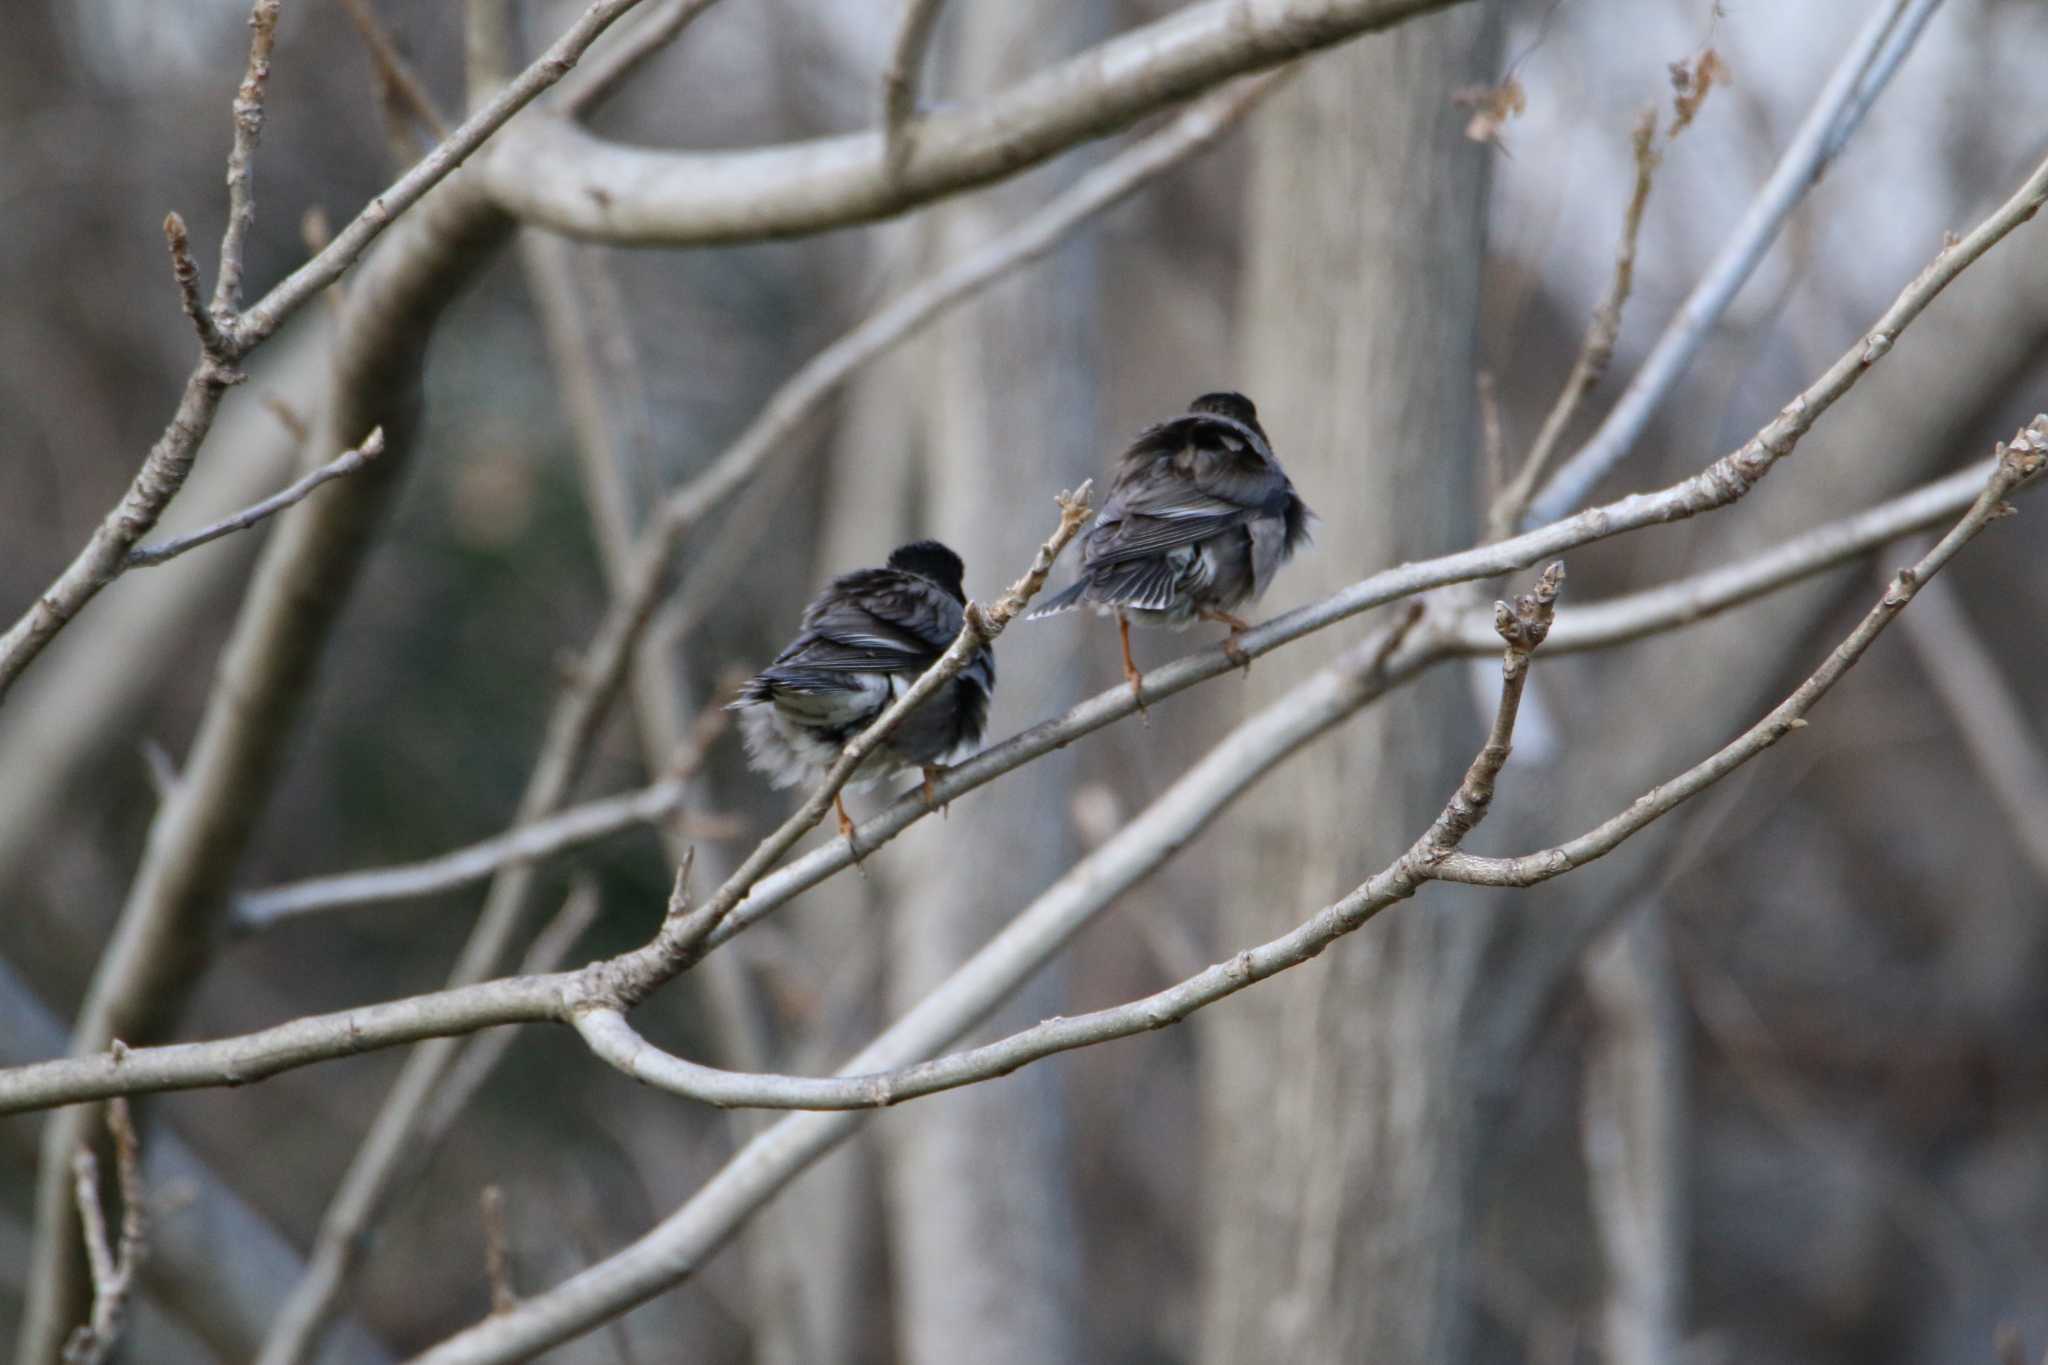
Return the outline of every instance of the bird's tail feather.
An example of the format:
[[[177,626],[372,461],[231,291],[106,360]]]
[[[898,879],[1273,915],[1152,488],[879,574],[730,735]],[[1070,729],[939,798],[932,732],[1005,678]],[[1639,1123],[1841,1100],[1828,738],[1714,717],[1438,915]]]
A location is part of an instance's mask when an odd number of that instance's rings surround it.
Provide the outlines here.
[[[1087,580],[1083,579],[1056,594],[1028,613],[1025,619],[1034,620],[1052,616],[1074,609],[1081,605],[1083,596],[1088,586]]]

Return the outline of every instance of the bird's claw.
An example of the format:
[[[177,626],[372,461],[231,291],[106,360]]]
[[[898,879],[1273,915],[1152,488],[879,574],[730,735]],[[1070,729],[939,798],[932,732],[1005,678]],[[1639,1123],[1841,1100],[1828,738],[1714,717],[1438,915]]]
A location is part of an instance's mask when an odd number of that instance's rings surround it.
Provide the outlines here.
[[[855,826],[845,807],[841,796],[835,793],[834,804],[837,820],[838,832],[848,845],[853,863],[864,877],[865,871],[863,864],[863,852],[855,837]]]

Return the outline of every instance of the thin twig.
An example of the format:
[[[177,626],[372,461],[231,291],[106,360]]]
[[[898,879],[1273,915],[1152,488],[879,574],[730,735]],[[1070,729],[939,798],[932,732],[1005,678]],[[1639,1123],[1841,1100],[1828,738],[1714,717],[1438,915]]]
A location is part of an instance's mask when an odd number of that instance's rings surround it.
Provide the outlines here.
[[[596,0],[554,43],[488,102],[462,121],[452,134],[382,192],[337,233],[328,247],[294,271],[235,319],[231,334],[238,353],[244,353],[274,333],[298,308],[338,279],[397,217],[448,176],[511,117],[566,75],[600,34],[642,0]]]
[[[1850,137],[1941,0],[1895,0],[1888,6],[1874,11],[1827,82],[1769,178],[1595,434],[1557,470],[1531,504],[1525,524],[1543,525],[1569,513],[1629,452],[1655,412],[1686,373],[1708,335],[1771,246],[1791,214]]]
[[[523,74],[358,214],[330,244],[245,311],[239,312],[243,240],[253,213],[248,164],[261,124],[261,101],[279,0],[257,0],[251,19],[252,39],[248,72],[235,100],[236,135],[229,168],[230,212],[222,247],[222,270],[211,310],[221,346],[220,355],[205,354],[188,378],[177,409],[119,503],[101,520],[85,547],[0,638],[0,701],[21,673],[95,595],[127,568],[127,553],[150,532],[188,477],[199,446],[210,430],[226,388],[243,378],[232,366],[269,337],[306,302],[335,282],[390,223],[448,175],[520,108],[557,81],[609,24],[641,0],[599,0]]]
[[[123,1050],[0,1070],[0,1115],[122,1094],[246,1083],[321,1060],[499,1025],[561,1018],[565,994],[578,990],[576,972],[511,978],[292,1021],[250,1034],[198,1043]],[[1755,559],[1604,603],[1559,613],[1544,648],[1551,653],[1592,649],[1690,623],[1850,559],[1971,505],[1997,467],[1993,460],[1867,511],[1820,527]],[[1292,750],[1318,730],[1300,730],[1310,699],[1343,693],[1347,709],[1315,713],[1328,725],[1439,660],[1493,648],[1490,619],[1461,611],[1415,628],[1411,617],[1397,624],[1400,637],[1415,636],[1394,658],[1384,655],[1388,637],[1379,633],[1234,732],[1210,756],[1218,764],[1236,764],[1257,735],[1282,726]],[[1129,690],[1121,684],[950,769],[936,784],[937,800],[948,801],[1132,712]],[[708,940],[714,948],[851,863],[845,840],[835,840],[762,879]],[[914,792],[855,830],[863,849],[877,846],[927,814],[922,797]],[[1124,848],[1104,845],[1069,874],[1075,887],[1112,895],[1124,885],[1106,876],[1097,860],[1128,856]],[[1196,675],[1173,689],[1236,670],[1213,648],[1148,673],[1148,681],[1169,669]],[[1220,805],[1174,825],[1158,839],[1177,848]],[[1190,790],[1216,788],[1220,782],[1205,760],[1186,774]],[[594,962],[585,973],[605,973],[625,959]],[[1162,796],[1153,811],[1173,805]]]
[[[234,136],[227,164],[228,214],[222,240],[216,288],[211,307],[215,322],[223,332],[229,332],[242,305],[243,251],[254,220],[253,159],[264,121],[264,98],[282,0],[255,0],[248,22],[252,34],[247,65],[232,106]]]
[[[479,1323],[421,1355],[415,1365],[492,1365],[519,1359],[578,1335],[690,1274],[747,1219],[799,1172],[858,1131],[857,1115],[803,1114],[784,1119],[753,1140],[679,1210],[624,1250],[501,1316]],[[880,1078],[887,1093],[860,1099],[902,1098],[898,1083],[936,1088],[969,1066],[997,1075],[1047,1053],[1113,1036],[1170,1023],[1202,1005],[1313,956],[1387,906],[1414,894],[1421,885],[1475,860],[1427,835],[1391,866],[1281,939],[1250,949],[1167,991],[1082,1020],[1054,1020],[982,1049]],[[1902,574],[1878,608],[1822,668],[1839,675],[1866,643],[1872,618],[1880,624],[1903,605],[1919,575],[1933,572],[2002,507],[2001,497],[2046,464],[2035,436],[2001,453],[2000,470],[1970,513],[1912,575]],[[989,1001],[962,984],[971,964],[849,1064],[849,1074],[902,1066],[935,1040],[940,1047],[982,1016]],[[1476,794],[1491,785],[1486,763],[1502,737],[1499,723],[1459,792]],[[1454,801],[1430,832],[1455,840],[1461,821]],[[1467,799],[1465,805],[1483,814],[1485,802]],[[1737,758],[1737,763],[1768,746],[1768,741]]]
[[[447,122],[424,84],[399,50],[390,33],[376,13],[371,0],[341,0],[342,6],[358,31],[380,80],[400,97],[418,120],[431,131],[437,142],[450,136]]]
[[[304,499],[316,488],[333,479],[354,473],[382,454],[384,447],[382,428],[374,428],[361,444],[304,476],[276,494],[194,532],[149,545],[137,546],[129,551],[127,562],[129,569],[156,566],[214,540],[250,528]]]
[[[1056,495],[1060,520],[1023,575],[990,608],[967,602],[962,629],[948,648],[877,719],[844,744],[840,755],[804,803],[777,829],[765,837],[699,910],[667,916],[653,943],[613,961],[610,970],[594,976],[573,1007],[627,1009],[702,956],[708,939],[767,871],[832,808],[837,795],[870,754],[916,709],[952,680],[991,644],[1040,590],[1062,550],[1092,517],[1088,482],[1078,489]]]
[[[668,572],[686,537],[755,475],[855,372],[947,311],[1023,265],[1050,252],[1076,228],[1215,141],[1276,87],[1283,73],[1240,83],[1194,105],[1169,124],[1085,175],[1037,211],[889,301],[806,362],[777,389],[746,429],[700,473],[665,497],[634,545],[620,589],[599,629],[600,636],[630,636],[650,619],[665,588]]]
[[[610,96],[642,63],[675,40],[685,28],[718,0],[670,0],[660,11],[651,11],[613,43],[601,49],[589,63],[561,84],[552,100],[553,106],[567,116],[578,116]]]
[[[914,149],[915,119],[918,85],[928,48],[945,0],[903,0],[896,38],[882,82],[882,116],[886,171],[890,179],[899,178]]]
[[[114,1142],[118,1188],[123,1207],[118,1245],[110,1245],[106,1210],[100,1193],[97,1160],[89,1148],[81,1148],[73,1158],[73,1178],[93,1289],[90,1320],[73,1331],[63,1350],[64,1365],[102,1365],[116,1346],[145,1249],[148,1228],[146,1194],[140,1174],[139,1145],[126,1100],[116,1097],[107,1108],[107,1123]]]
[[[1051,247],[1072,227],[1219,135],[1271,85],[1270,78],[1205,101],[952,269],[914,289],[798,373],[733,449],[664,502],[639,544],[564,704],[556,709],[521,807],[522,818],[535,818],[555,808],[618,687],[638,640],[660,602],[667,566],[685,531],[717,507],[850,371],[956,301]],[[294,1365],[306,1358],[354,1261],[365,1229],[386,1193],[418,1110],[452,1059],[453,1048],[439,1037],[411,1057],[328,1213],[307,1271],[277,1319],[258,1365]],[[496,973],[522,911],[526,879],[516,868],[500,876],[456,967],[449,989],[458,993]],[[615,960],[623,969],[614,979],[635,990],[651,989],[687,964],[701,946],[666,932],[654,944]]]
[[[1486,858],[1460,853],[1439,866],[1433,874],[1444,880],[1478,885],[1524,887],[1545,881],[1602,857],[1636,833],[1807,723],[1805,716],[1857,661],[1928,580],[1989,523],[2011,511],[2005,499],[2048,466],[2048,416],[2042,416],[2000,448],[1996,469],[1968,513],[1913,567],[1899,570],[1879,601],[1814,674],[1759,722],[1706,760],[1647,793],[1624,811],[1564,844],[1519,857]]]
[[[472,1039],[447,1073],[418,1127],[417,1147],[423,1151],[435,1151],[520,1034],[513,1030],[500,1030]],[[521,976],[539,976],[557,971],[586,932],[595,923],[603,904],[595,879],[579,874],[559,909],[535,936],[518,966]]]
[[[505,1313],[516,1307],[518,1299],[511,1282],[503,1192],[497,1184],[483,1186],[480,1192],[480,1215],[484,1237],[486,1275],[489,1286],[493,1313]]]
[[[1254,949],[1141,1000],[1071,1018],[1049,1020],[994,1043],[885,1072],[817,1078],[727,1072],[690,1062],[655,1047],[633,1030],[614,1003],[597,1003],[572,1015],[576,1028],[599,1057],[645,1083],[719,1106],[839,1110],[875,1108],[1000,1076],[1045,1056],[1167,1026],[1230,994],[1308,960],[1388,903],[1411,896],[1485,818],[1507,756],[1531,657],[1549,631],[1563,577],[1562,564],[1553,564],[1529,593],[1495,607],[1496,629],[1504,646],[1500,696],[1489,735],[1453,795],[1424,834],[1366,887],[1378,887],[1377,904],[1364,897],[1365,886],[1285,939]],[[1342,908],[1356,899],[1363,912],[1353,915]]]
[[[1502,487],[1489,513],[1489,538],[1499,540],[1511,534],[1564,433],[1586,396],[1605,374],[1615,349],[1626,303],[1631,293],[1639,233],[1660,156],[1655,147],[1656,113],[1654,107],[1643,110],[1631,135],[1635,173],[1608,292],[1596,308],[1574,365],[1512,482]]]
[[[1858,513],[1816,526],[1760,554],[1641,591],[1561,610],[1545,649],[1552,654],[1602,649],[1683,627],[1759,598],[1957,515],[1975,500],[1994,464],[1987,460]],[[234,925],[243,933],[299,915],[436,894],[478,881],[510,862],[544,860],[635,826],[667,820],[680,809],[688,787],[676,778],[665,777],[636,790],[585,802],[458,849],[416,862],[319,877],[245,893],[236,899]],[[805,858],[758,885],[739,913],[748,924],[820,880]],[[976,789],[1044,750],[1046,739],[1063,744],[1097,727],[1071,727],[1075,711],[1026,732],[1039,738],[1031,750],[1000,766],[982,767],[978,757],[972,779],[942,789],[958,795]],[[1489,612],[1467,611],[1448,618],[1437,627],[1455,652],[1483,656],[1496,647]],[[863,849],[894,836],[895,829],[877,833],[872,823],[855,831]],[[694,746],[686,752],[682,777],[695,770]],[[1012,750],[1013,740],[985,752],[994,755]],[[718,943],[732,936],[728,929],[713,936]],[[786,879],[801,868],[806,874],[792,883]]]
[[[680,811],[707,751],[728,724],[725,711],[715,707],[703,711],[688,743],[662,778],[637,790],[580,804],[518,825],[498,835],[420,862],[306,880],[247,893],[236,899],[232,924],[240,933],[261,930],[289,918],[325,910],[436,894],[481,881],[508,865],[534,863],[632,827],[663,822]]]
[[[174,276],[184,310],[197,332],[203,353],[209,358],[225,361],[228,346],[204,300],[198,267],[191,255],[187,228],[181,216],[175,212],[167,214],[163,225]]]

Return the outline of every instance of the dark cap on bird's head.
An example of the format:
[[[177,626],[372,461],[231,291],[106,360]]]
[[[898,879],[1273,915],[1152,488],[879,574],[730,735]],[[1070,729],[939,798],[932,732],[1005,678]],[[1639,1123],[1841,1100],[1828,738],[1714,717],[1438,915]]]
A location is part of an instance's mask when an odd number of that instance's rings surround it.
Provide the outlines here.
[[[1243,394],[1232,391],[1220,391],[1203,394],[1189,404],[1189,412],[1214,414],[1250,425],[1257,425],[1257,413],[1253,402]]]
[[[964,602],[964,563],[958,555],[942,543],[932,540],[924,540],[901,546],[892,552],[887,561],[888,568],[916,574],[931,581],[955,598]]]

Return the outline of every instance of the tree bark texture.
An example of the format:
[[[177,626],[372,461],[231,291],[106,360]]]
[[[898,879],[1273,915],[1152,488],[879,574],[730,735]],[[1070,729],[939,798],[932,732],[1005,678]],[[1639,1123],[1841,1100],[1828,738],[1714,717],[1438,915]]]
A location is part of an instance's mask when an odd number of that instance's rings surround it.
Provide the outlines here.
[[[1374,568],[1470,543],[1476,528],[1476,337],[1491,147],[1466,140],[1453,91],[1495,78],[1500,16],[1476,5],[1414,22],[1318,61],[1259,118],[1248,187],[1245,382],[1299,491],[1322,518],[1316,542],[1282,577],[1261,614],[1329,590]],[[1208,1217],[1203,1344],[1205,1361],[1460,1360],[1470,1329],[1461,1262],[1475,1210],[1458,1044],[1477,999],[1489,920],[1439,889],[1385,919],[1280,990],[1254,992],[1203,1021]],[[1481,737],[1466,690],[1448,671],[1392,697],[1293,761],[1285,777],[1251,794],[1213,837],[1228,841],[1220,942],[1231,946],[1264,940],[1341,895],[1407,845],[1441,806]],[[1249,712],[1348,641],[1334,631],[1283,670],[1254,667],[1243,701]]]
[[[1071,1190],[1065,1102],[1057,1068],[1035,1068],[1001,1085],[936,1099],[923,1113],[895,1115],[883,1125],[901,1356],[916,1365],[972,1359],[992,1365],[1086,1358],[1079,1333],[1081,1269]],[[1096,413],[1097,247],[1084,238],[995,289],[974,309],[941,325],[925,347],[923,525],[963,554],[970,596],[989,597],[1029,559],[1043,536],[1052,491],[1100,473],[1103,457]],[[1027,897],[1057,877],[1079,851],[1067,814],[1076,761],[1063,753],[1018,774],[1000,801],[966,801],[898,853],[889,995],[893,1013],[915,1003],[1001,927]],[[937,35],[959,90],[995,89],[1103,32],[1105,6],[1093,2],[1054,8],[962,5]],[[1073,635],[1032,624],[1005,638],[988,733],[997,736],[1080,699],[1079,681],[1068,661]],[[1072,178],[1078,168],[1066,164],[942,211],[935,235],[941,260],[968,248]],[[1023,1026],[1062,1009],[1064,975],[1054,970],[1027,987],[994,1016],[998,1028]]]

